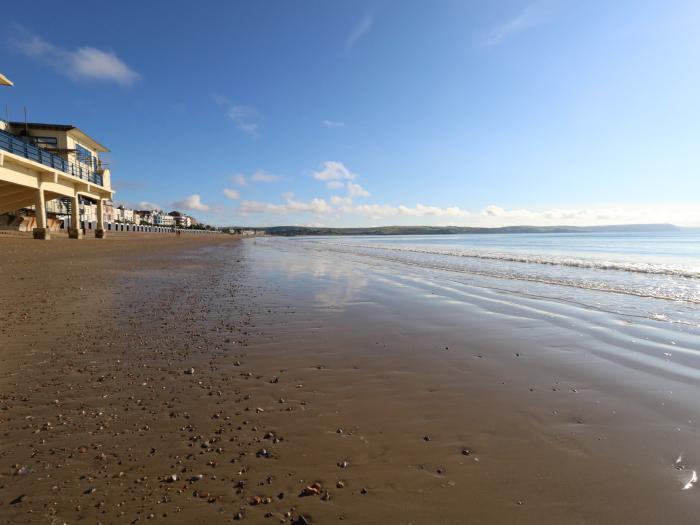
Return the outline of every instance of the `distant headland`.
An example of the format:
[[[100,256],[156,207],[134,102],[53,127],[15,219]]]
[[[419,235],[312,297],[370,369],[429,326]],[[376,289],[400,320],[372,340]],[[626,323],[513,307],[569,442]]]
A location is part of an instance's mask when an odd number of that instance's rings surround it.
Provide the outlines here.
[[[604,233],[622,232],[633,233],[652,232],[656,233],[663,232],[700,231],[699,229],[683,228],[670,224],[628,224],[622,225],[587,226],[582,227],[572,226],[513,226],[489,228],[483,227],[437,226],[392,226],[357,228],[304,227],[300,226],[280,226],[257,228],[252,228],[258,231],[264,231],[267,235],[290,236],[363,235],[423,235],[456,234],[508,234],[531,233]]]

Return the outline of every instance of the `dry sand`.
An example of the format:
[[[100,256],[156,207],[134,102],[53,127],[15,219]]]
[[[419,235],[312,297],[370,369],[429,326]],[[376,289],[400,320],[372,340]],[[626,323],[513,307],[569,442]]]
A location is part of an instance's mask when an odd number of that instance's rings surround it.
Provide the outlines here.
[[[697,490],[680,490],[691,469],[673,468],[679,452],[687,463],[700,458],[695,412],[684,404],[664,406],[664,390],[673,382],[692,396],[698,386],[672,378],[660,378],[653,388],[642,387],[639,377],[585,352],[582,342],[537,319],[509,321],[384,284],[366,268],[322,268],[231,237],[174,238],[154,235],[40,242],[25,238],[0,238],[0,354],[0,523],[228,523],[238,519],[251,523],[414,523],[613,524],[696,523],[700,502]],[[361,294],[352,287],[357,279],[364,280]]]

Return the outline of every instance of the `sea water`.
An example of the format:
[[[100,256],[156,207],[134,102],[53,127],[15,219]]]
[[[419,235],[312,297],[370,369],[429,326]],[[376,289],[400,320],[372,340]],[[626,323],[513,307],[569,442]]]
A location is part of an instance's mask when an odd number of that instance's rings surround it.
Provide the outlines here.
[[[307,250],[332,252],[366,261],[392,265],[399,274],[402,267],[449,273],[462,283],[574,303],[584,307],[695,327],[700,327],[700,232],[664,232],[657,233],[468,234],[458,235],[305,237],[288,240]]]

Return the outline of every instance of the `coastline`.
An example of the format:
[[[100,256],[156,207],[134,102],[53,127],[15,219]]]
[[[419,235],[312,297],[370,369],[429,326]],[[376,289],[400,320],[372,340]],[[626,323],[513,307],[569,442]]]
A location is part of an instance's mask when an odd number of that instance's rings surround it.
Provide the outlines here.
[[[323,254],[298,254],[270,241],[200,238],[149,238],[76,243],[60,240],[49,243],[0,238],[6,258],[0,263],[3,359],[0,518],[13,523],[94,521],[125,522],[146,519],[174,523],[229,521],[239,515],[253,523],[307,516],[312,522],[389,523],[693,523],[699,506],[693,490],[681,491],[700,452],[694,396],[697,378],[685,370],[660,370],[629,340],[636,327],[602,333],[591,312],[540,299],[503,300],[508,294],[445,287],[445,282]],[[312,483],[320,483],[320,494],[298,497]],[[255,497],[271,498],[271,503],[250,504]],[[694,371],[694,355],[682,365]],[[686,469],[673,468],[679,454]]]

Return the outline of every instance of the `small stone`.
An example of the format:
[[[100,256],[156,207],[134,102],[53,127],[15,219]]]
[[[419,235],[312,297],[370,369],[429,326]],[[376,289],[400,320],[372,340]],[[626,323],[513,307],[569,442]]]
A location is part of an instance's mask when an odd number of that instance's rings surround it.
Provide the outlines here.
[[[164,478],[164,481],[170,483],[172,483],[178,481],[179,478],[178,477],[176,474],[172,474]]]
[[[338,482],[337,480],[336,487],[339,488],[344,488],[345,486],[344,482],[340,480]]]
[[[428,435],[427,435],[423,437],[424,441],[429,442],[433,439]]]
[[[311,485],[306,487],[301,491],[300,496],[301,497],[317,495],[321,493],[321,487],[320,483],[316,482]]]
[[[471,454],[471,450],[467,448],[463,448],[461,452],[463,454],[461,455],[467,456]]]
[[[364,495],[368,493],[368,489],[363,487],[360,492],[360,493]]]
[[[344,469],[349,467],[349,462],[345,460],[344,460],[342,461],[341,461],[337,464],[338,466],[339,467]]]
[[[186,370],[183,372],[187,375],[193,375],[195,373],[195,369],[194,368],[190,368]]]

